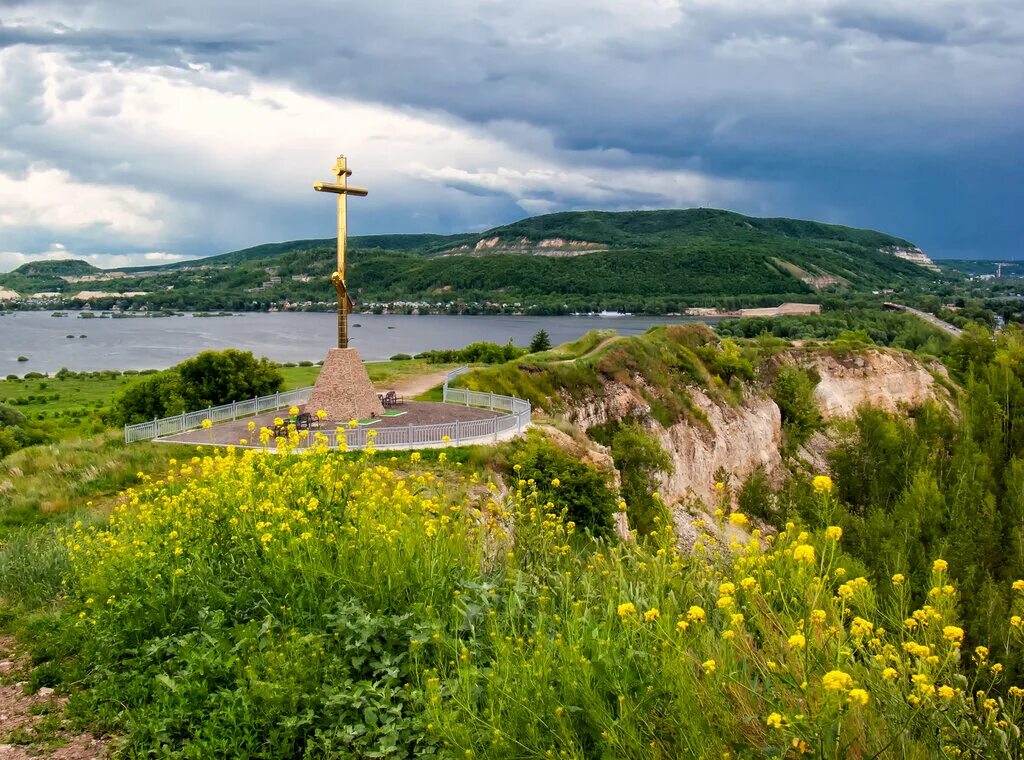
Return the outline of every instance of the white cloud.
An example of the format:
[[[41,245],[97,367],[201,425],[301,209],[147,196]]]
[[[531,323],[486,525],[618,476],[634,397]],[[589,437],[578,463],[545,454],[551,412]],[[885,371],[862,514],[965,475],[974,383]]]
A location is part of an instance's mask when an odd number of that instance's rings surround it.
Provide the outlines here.
[[[743,182],[718,180],[693,171],[631,168],[623,151],[573,151],[557,147],[551,132],[522,124],[474,125],[441,113],[335,98],[299,91],[283,82],[249,81],[242,87],[237,72],[91,67],[62,52],[38,53],[34,68],[45,72],[42,96],[48,116],[43,124],[10,131],[8,141],[25,154],[58,156],[72,144],[75,176],[53,164],[33,163],[22,178],[0,174],[0,226],[46,233],[91,229],[90,244],[97,247],[179,247],[190,236],[206,233],[213,252],[271,238],[274,206],[321,216],[325,232],[332,224],[325,200],[311,192],[312,182],[327,177],[337,151],[346,151],[355,174],[353,183],[370,187],[370,198],[353,202],[355,220],[361,213],[384,215],[394,209],[435,216],[458,204],[469,215],[495,201],[478,195],[479,190],[528,210],[576,205],[680,205],[745,197]],[[310,235],[314,230],[292,229],[291,237]],[[0,52],[0,66],[9,53]]]
[[[139,240],[151,237],[162,230],[163,224],[158,214],[160,199],[158,195],[127,186],[101,185],[76,181],[64,170],[33,165],[22,176],[0,173],[0,227],[26,228],[33,227],[56,233],[64,233],[97,227],[118,240]]]
[[[935,198],[983,185],[988,189],[973,199],[978,232],[990,230],[986,209],[1009,208],[1007,188],[1019,187],[1024,67],[1024,5],[1018,0],[777,0],[564,0],[469,0],[433,5],[428,14],[406,3],[299,0],[287,3],[192,0],[124,3],[120,0],[0,0],[0,156],[0,171],[12,177],[32,165],[66,171],[74,182],[93,188],[129,188],[160,198],[154,213],[128,201],[131,211],[154,222],[145,241],[97,224],[67,237],[80,251],[176,250],[207,254],[267,240],[330,234],[331,220],[308,186],[324,176],[336,151],[349,153],[358,181],[372,190],[351,217],[356,231],[464,230],[506,221],[518,213],[588,206],[726,204],[745,211],[811,216],[836,207],[844,223],[930,225],[941,216],[948,234],[963,235],[971,217],[936,213]],[[52,236],[45,229],[0,226],[4,248],[43,249]],[[1006,227],[1004,237],[1017,242],[1020,228]],[[994,169],[1004,173],[1002,184],[987,181]],[[910,177],[927,163],[929,180]]]

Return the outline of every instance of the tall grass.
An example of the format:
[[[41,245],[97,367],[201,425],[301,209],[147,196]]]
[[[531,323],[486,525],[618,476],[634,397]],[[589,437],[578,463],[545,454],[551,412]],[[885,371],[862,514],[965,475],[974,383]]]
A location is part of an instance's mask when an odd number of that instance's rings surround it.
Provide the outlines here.
[[[98,504],[137,482],[139,472],[159,473],[166,469],[168,460],[190,450],[186,447],[147,443],[125,444],[120,434],[113,431],[89,438],[31,447],[14,453],[0,461],[0,540],[21,525],[39,524],[93,500]]]
[[[718,513],[719,526],[705,526],[694,557],[677,554],[672,528],[662,525],[631,544],[594,542],[579,534],[557,501],[538,499],[538,484],[522,478],[502,500],[476,474],[445,461],[382,461],[377,454],[345,458],[322,450],[302,458],[228,451],[175,464],[172,473],[128,491],[106,526],[75,526],[62,536],[71,568],[60,645],[81,664],[88,689],[71,702],[76,714],[126,733],[126,754],[172,757],[488,757],[651,758],[800,755],[841,757],[965,755],[1010,758],[1020,751],[1021,690],[1006,685],[987,651],[960,652],[964,633],[956,624],[956,594],[941,560],[934,565],[929,605],[912,611],[905,579],[894,578],[895,605],[881,608],[867,580],[847,577],[838,528],[812,536],[792,524],[774,538],[750,532],[744,515]],[[829,481],[816,482],[822,502],[832,499]]]

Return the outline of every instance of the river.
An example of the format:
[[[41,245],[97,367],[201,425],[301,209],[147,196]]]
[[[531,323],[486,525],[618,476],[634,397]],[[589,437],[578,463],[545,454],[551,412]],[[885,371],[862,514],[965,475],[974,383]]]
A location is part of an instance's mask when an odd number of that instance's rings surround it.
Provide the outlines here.
[[[33,371],[52,373],[63,367],[77,371],[111,369],[164,369],[207,349],[237,348],[281,362],[321,361],[336,339],[336,316],[332,313],[249,313],[227,317],[182,317],[109,319],[80,319],[77,312],[67,312],[67,317],[54,317],[47,310],[0,315],[0,377]],[[574,340],[592,329],[612,328],[625,335],[642,333],[652,325],[713,320],[681,317],[585,316],[572,317],[401,315],[353,314],[350,319],[350,341],[365,360],[384,360],[397,353],[413,354],[432,348],[459,348],[475,341],[511,342],[525,346],[539,329],[547,329],[553,344]],[[28,361],[18,362],[18,356],[26,356]]]

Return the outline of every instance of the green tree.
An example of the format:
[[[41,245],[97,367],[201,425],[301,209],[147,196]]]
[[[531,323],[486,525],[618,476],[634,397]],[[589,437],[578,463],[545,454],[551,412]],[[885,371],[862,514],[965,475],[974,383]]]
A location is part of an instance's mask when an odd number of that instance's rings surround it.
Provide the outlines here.
[[[277,392],[283,385],[283,375],[265,357],[257,360],[252,353],[229,349],[224,351],[206,351],[177,365],[176,369],[181,378],[183,395],[186,404],[195,409],[248,399]]]
[[[814,390],[818,380],[810,371],[793,365],[783,365],[779,370],[771,387],[771,396],[780,409],[786,445],[791,449],[801,446],[821,425],[821,416],[814,395]]]
[[[666,507],[654,494],[657,488],[657,477],[660,472],[672,472],[671,460],[658,441],[645,431],[637,421],[631,421],[622,425],[612,436],[611,452],[614,462],[620,473],[622,498],[626,501],[630,524],[641,536],[646,535],[656,528],[655,516],[667,521],[669,517]]]
[[[168,370],[147,377],[125,388],[115,401],[112,410],[113,421],[119,424],[127,425],[190,411],[185,401],[180,374],[173,370]]]
[[[113,404],[113,420],[120,424],[129,424],[271,394],[281,389],[284,381],[280,371],[264,358],[258,360],[249,352],[228,349],[224,351],[206,351],[171,368],[127,387]]]
[[[551,348],[551,343],[549,335],[546,330],[542,328],[532,337],[529,347],[529,353],[535,353],[545,351]]]

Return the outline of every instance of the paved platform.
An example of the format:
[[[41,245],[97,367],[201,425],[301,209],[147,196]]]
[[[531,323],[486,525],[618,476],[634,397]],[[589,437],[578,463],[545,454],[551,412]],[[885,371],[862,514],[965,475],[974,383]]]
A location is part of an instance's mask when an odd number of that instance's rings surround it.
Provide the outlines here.
[[[507,413],[497,412],[483,408],[436,402],[406,402],[393,410],[406,413],[399,416],[384,416],[377,422],[362,428],[379,430],[391,427],[400,427],[476,421],[502,416]],[[243,438],[251,444],[257,444],[249,430],[249,422],[256,422],[256,437],[260,428],[265,427],[274,428],[274,418],[287,416],[287,410],[279,410],[217,424],[210,428],[190,430],[176,435],[161,437],[155,440],[165,442],[211,445],[238,445]],[[334,420],[328,419],[323,421],[321,429],[325,431],[334,430],[339,427],[348,427],[349,420]],[[299,406],[301,412],[316,413],[310,406]]]

